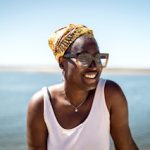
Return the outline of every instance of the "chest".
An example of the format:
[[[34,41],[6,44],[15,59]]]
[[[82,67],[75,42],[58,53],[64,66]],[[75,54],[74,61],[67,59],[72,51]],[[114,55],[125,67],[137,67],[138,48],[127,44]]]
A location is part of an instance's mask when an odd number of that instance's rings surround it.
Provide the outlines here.
[[[56,119],[60,126],[66,129],[71,129],[79,125],[85,121],[89,115],[92,107],[93,101],[93,97],[91,96],[85,103],[78,108],[78,112],[75,112],[75,108],[70,105],[66,105],[65,103],[59,103],[58,100],[54,100],[58,102],[57,103],[53,101],[51,101],[52,106],[54,114],[56,118]],[[59,99],[59,101],[63,101],[63,99]]]

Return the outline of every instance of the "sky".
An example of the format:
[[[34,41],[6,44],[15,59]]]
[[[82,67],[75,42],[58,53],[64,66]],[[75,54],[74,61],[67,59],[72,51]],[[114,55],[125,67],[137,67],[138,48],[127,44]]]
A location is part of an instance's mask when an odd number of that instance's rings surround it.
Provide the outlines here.
[[[109,58],[108,67],[137,68],[146,68],[150,69],[150,1],[146,0],[78,0],[74,1],[68,0],[20,0],[0,0],[0,65],[57,65],[57,62],[54,57],[51,50],[48,45],[48,38],[54,31],[71,23],[78,24],[83,24],[92,29],[99,46],[101,52],[105,52],[109,53]]]

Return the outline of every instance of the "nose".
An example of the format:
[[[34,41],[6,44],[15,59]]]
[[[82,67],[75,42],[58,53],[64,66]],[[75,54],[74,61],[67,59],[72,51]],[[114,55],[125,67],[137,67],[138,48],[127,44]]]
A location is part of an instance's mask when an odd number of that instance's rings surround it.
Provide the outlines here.
[[[90,63],[89,68],[95,68],[96,66],[96,64],[94,60],[92,60],[91,65]]]

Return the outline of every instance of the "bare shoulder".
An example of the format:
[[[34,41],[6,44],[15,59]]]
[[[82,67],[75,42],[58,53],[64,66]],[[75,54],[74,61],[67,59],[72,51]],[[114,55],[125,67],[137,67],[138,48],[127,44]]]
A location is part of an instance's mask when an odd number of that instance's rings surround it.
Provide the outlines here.
[[[111,80],[107,80],[105,86],[105,96],[107,105],[109,110],[113,108],[113,107],[117,107],[119,104],[119,106],[124,105],[126,105],[127,101],[125,96],[124,93],[119,85],[115,82]]]
[[[36,92],[31,98],[29,102],[28,108],[30,112],[31,110],[37,114],[38,112],[42,112],[43,108],[44,98],[43,97],[43,93],[41,89],[40,91]]]
[[[38,112],[42,112],[44,107],[44,94],[42,89],[38,91],[31,97],[31,98],[29,102],[29,109],[31,109],[37,112],[38,110]],[[59,83],[61,84],[57,84],[49,86],[48,89],[51,95],[52,96],[60,93],[61,90],[63,86],[63,83]]]
[[[31,129],[35,127],[35,126],[39,126],[44,124],[44,118],[43,114],[44,110],[44,102],[43,93],[41,89],[40,91],[36,92],[31,98],[28,105],[27,118],[27,125],[28,129]]]
[[[123,94],[121,87],[115,82],[111,80],[107,80],[105,86],[105,90],[106,94],[110,94],[113,95],[111,94],[115,95],[118,94],[116,95],[121,94]]]
[[[46,148],[47,135],[48,133],[47,128],[45,123],[43,114],[44,110],[44,102],[43,93],[41,89],[40,91],[36,92],[32,97],[29,102],[27,116],[27,136],[28,148],[29,150],[32,149],[32,150],[37,149],[45,150]]]

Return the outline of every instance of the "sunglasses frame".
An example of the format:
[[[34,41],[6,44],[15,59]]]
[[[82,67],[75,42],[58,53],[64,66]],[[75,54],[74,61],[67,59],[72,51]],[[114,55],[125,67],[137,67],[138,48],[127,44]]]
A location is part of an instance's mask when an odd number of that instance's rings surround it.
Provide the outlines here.
[[[63,57],[67,59],[76,58],[77,59],[80,54],[84,54],[82,53],[76,53],[78,54],[72,53],[67,53],[66,55],[65,53]],[[105,64],[103,67],[104,69],[107,65],[109,57],[109,53],[99,53],[100,55],[100,58],[103,59],[103,58],[106,59],[106,63]],[[89,55],[90,55],[90,54],[89,53]],[[98,54],[98,53],[97,53],[97,54]]]

